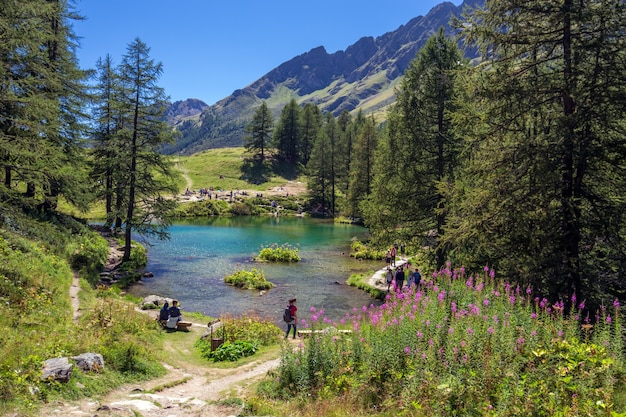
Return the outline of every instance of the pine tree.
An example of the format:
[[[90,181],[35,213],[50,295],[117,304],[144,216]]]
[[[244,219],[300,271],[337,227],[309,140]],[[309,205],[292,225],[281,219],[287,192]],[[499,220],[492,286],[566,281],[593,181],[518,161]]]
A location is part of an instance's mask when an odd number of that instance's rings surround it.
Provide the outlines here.
[[[5,189],[15,188],[15,183],[26,184],[24,204],[49,210],[55,207],[57,197],[62,194],[69,200],[84,206],[83,156],[79,146],[84,127],[84,116],[81,112],[86,96],[85,78],[87,74],[77,67],[74,52],[76,39],[69,22],[78,18],[63,1],[32,0],[20,2],[5,2],[0,9],[0,19],[3,23],[0,32],[0,133],[0,154],[3,164]]]
[[[463,259],[476,264],[488,262],[511,279],[517,279],[522,285],[531,284],[552,297],[568,299],[575,292],[579,298],[595,298],[607,286],[620,295],[625,288],[619,282],[624,275],[625,243],[623,236],[626,209],[623,197],[626,193],[626,144],[623,133],[626,89],[624,80],[626,7],[623,1],[536,1],[530,3],[518,0],[487,1],[484,10],[478,10],[462,24],[467,41],[480,47],[484,61],[467,83],[466,105],[457,114],[457,128],[467,138],[470,161],[450,197],[454,207],[447,236]]]
[[[328,215],[334,216],[335,203],[336,199],[335,192],[335,170],[334,165],[335,161],[334,148],[338,132],[335,120],[332,114],[328,113],[325,117],[325,123],[319,132],[313,147],[307,170],[309,179],[308,183],[309,199],[318,212]]]
[[[274,148],[277,150],[277,155],[280,161],[290,166],[294,166],[300,162],[298,152],[299,144],[301,139],[300,114],[300,108],[293,98],[282,110],[279,120],[273,133]]]
[[[323,118],[321,110],[317,106],[310,103],[306,103],[301,111],[301,120],[300,124],[301,128],[301,137],[298,146],[298,160],[305,166],[308,164],[313,146],[314,142],[323,123]]]
[[[350,165],[350,184],[347,197],[348,215],[354,217],[361,217],[362,213],[360,207],[361,202],[370,195],[372,187],[374,159],[378,141],[378,130],[373,116],[365,117],[360,110],[352,125],[351,130],[356,138],[352,161]]]
[[[176,192],[176,188],[172,181],[173,174],[170,163],[158,151],[163,144],[173,141],[173,134],[163,117],[166,108],[165,104],[167,100],[164,91],[157,83],[162,73],[162,64],[154,62],[149,56],[150,48],[138,38],[129,44],[118,71],[123,94],[122,103],[125,117],[124,124],[117,134],[127,140],[127,145],[123,147],[128,163],[128,183],[124,184],[126,211],[124,219],[125,233],[125,247],[123,261],[128,261],[130,257],[133,230],[142,234],[151,234],[161,238],[168,238],[169,215],[176,203],[165,197]]]
[[[370,207],[366,208],[368,225],[384,239],[414,240],[424,238],[432,229],[441,238],[445,219],[442,208],[443,197],[438,187],[441,182],[453,180],[457,166],[460,149],[459,140],[452,131],[450,114],[454,109],[454,85],[455,71],[463,65],[462,53],[454,41],[447,38],[441,28],[438,33],[429,38],[424,47],[410,64],[402,80],[395,103],[388,115],[388,126],[377,156],[374,182]],[[437,266],[443,266],[447,256],[440,245],[435,242]]]
[[[245,147],[248,152],[252,152],[261,159],[261,163],[265,160],[266,152],[271,143],[274,126],[274,119],[265,101],[263,101],[260,107],[255,111],[251,122],[246,127]]]

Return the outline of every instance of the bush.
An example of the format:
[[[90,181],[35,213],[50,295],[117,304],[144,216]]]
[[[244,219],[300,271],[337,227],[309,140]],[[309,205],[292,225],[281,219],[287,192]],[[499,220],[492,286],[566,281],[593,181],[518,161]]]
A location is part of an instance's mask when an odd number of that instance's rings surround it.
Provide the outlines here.
[[[263,271],[253,268],[249,271],[243,270],[239,270],[232,274],[224,278],[225,283],[239,288],[250,289],[265,290],[273,288],[274,284],[266,280]]]
[[[251,355],[260,347],[274,345],[278,340],[283,331],[270,321],[256,316],[245,315],[237,318],[229,317],[220,317],[221,326],[214,331],[213,337],[219,338],[221,337],[228,346],[224,348],[222,352],[214,354],[218,349],[212,352],[211,340],[208,338],[197,340],[196,345],[200,350],[202,357],[215,361],[228,360],[236,360],[242,357]],[[238,355],[240,350],[241,355],[235,359],[231,359]],[[254,352],[250,352],[253,346]]]
[[[299,262],[301,259],[298,253],[298,249],[288,244],[284,244],[280,246],[275,243],[270,246],[262,248],[259,254],[255,259],[257,260],[271,262],[283,262],[287,263],[292,262]]]
[[[243,357],[252,356],[259,348],[253,343],[245,341],[236,341],[234,342],[225,342],[213,351],[203,353],[203,356],[215,362],[226,361],[234,362]]]
[[[368,245],[362,242],[354,240],[351,245],[351,251],[350,256],[357,259],[380,260],[385,258],[385,252],[381,250],[377,250],[372,248]]]

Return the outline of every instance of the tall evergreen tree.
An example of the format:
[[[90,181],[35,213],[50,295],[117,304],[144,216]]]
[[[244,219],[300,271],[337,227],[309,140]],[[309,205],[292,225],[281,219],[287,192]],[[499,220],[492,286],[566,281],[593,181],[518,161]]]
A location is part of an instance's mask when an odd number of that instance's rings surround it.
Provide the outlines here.
[[[372,187],[374,159],[378,141],[378,130],[373,116],[369,117],[364,116],[359,112],[353,124],[352,130],[357,139],[354,148],[352,162],[350,166],[350,184],[347,199],[348,210],[347,214],[354,217],[361,217],[362,213],[359,206],[366,197],[370,195]]]
[[[309,179],[308,184],[309,196],[311,203],[317,210],[325,215],[334,215],[335,203],[335,189],[334,148],[338,132],[335,119],[329,112],[325,117],[325,123],[319,132],[313,147],[307,170]]]
[[[129,165],[128,180],[126,190],[126,215],[124,219],[125,233],[125,247],[123,261],[128,261],[130,257],[133,230],[142,234],[151,234],[166,239],[170,213],[176,203],[165,197],[176,192],[170,162],[157,151],[164,143],[173,142],[173,134],[163,117],[165,109],[166,97],[164,91],[157,83],[162,73],[162,64],[154,62],[149,56],[150,48],[138,38],[129,44],[118,71],[124,95],[123,99],[124,113],[128,117],[128,121],[118,133],[128,142],[126,157]]]
[[[70,20],[80,18],[72,12],[65,1],[32,0],[21,2],[5,2],[0,9],[0,19],[3,23],[0,32],[0,127],[0,152],[4,173],[4,184],[7,190],[19,182],[26,185],[25,195],[29,205],[37,204],[45,209],[53,208],[56,204],[56,197],[62,194],[71,201],[79,203],[85,190],[79,178],[83,160],[79,144],[84,127],[84,116],[81,112],[84,102],[86,73],[78,68],[74,52],[76,39],[71,29]]]
[[[300,162],[298,153],[301,131],[300,122],[301,124],[300,109],[295,99],[291,99],[289,103],[282,109],[280,117],[273,134],[274,147],[277,151],[277,155],[281,162],[294,166]]]
[[[321,110],[315,105],[310,103],[306,103],[301,111],[301,120],[300,124],[301,128],[301,137],[298,146],[298,158],[305,167],[308,164],[313,146],[323,122],[323,116]]]
[[[248,152],[252,152],[256,155],[260,157],[261,161],[265,160],[266,152],[272,141],[272,137],[274,126],[274,119],[265,101],[263,101],[258,109],[254,113],[252,120],[246,127],[245,147]]]
[[[454,209],[447,235],[465,261],[494,265],[511,279],[533,285],[553,298],[569,299],[573,292],[580,298],[597,298],[606,288],[623,297],[626,287],[623,283],[626,249],[624,235],[626,179],[624,119],[626,90],[624,66],[626,49],[624,31],[626,24],[626,4],[621,1],[595,0],[580,3],[572,0],[527,2],[519,0],[487,0],[484,9],[478,10],[462,24],[467,41],[480,47],[485,60],[467,84],[466,104],[458,114],[457,128],[468,140],[471,161],[451,195]]]
[[[389,113],[387,133],[378,152],[371,203],[367,209],[366,222],[381,238],[407,240],[424,238],[433,228],[440,238],[443,233],[444,217],[442,207],[442,195],[437,185],[443,181],[452,181],[460,152],[459,139],[452,133],[450,113],[454,110],[454,84],[455,72],[463,63],[462,53],[454,41],[447,38],[441,28],[438,33],[429,38],[424,47],[410,64],[402,80],[395,103]],[[446,256],[441,246],[436,244],[436,260],[438,267],[444,264]]]

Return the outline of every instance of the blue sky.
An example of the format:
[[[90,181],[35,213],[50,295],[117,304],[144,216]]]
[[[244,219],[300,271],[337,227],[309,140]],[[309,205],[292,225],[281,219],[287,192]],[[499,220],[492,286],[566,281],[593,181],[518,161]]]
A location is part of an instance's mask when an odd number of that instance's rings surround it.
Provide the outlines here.
[[[396,29],[413,18],[424,14],[443,0],[391,0],[386,2],[366,0],[322,0],[303,2],[296,0],[177,0],[75,0],[75,8],[86,20],[73,22],[73,30],[80,39],[80,46],[77,53],[81,69],[94,68],[98,58],[111,55],[115,64],[119,64],[128,44],[138,37],[151,48],[151,57],[164,65],[164,72],[159,82],[173,101],[196,97],[210,105],[255,81],[282,63],[315,47],[324,46],[329,53],[344,50],[363,36],[377,37]],[[454,5],[459,5],[461,0],[453,0]]]

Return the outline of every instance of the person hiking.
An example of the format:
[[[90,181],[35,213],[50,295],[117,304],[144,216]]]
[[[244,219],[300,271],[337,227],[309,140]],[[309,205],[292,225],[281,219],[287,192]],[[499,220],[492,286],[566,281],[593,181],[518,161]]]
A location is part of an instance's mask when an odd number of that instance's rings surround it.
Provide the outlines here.
[[[396,260],[397,248],[396,250],[395,246],[392,246],[390,250],[391,260],[391,265],[395,267],[396,265]]]
[[[386,271],[385,274],[387,286],[387,292],[389,292],[393,279],[393,273],[390,266],[388,266]]]
[[[412,275],[413,275],[413,285],[417,288],[419,285],[421,281],[421,275],[417,267],[416,267]]]
[[[405,273],[403,267],[404,266],[399,266],[396,271],[395,282],[396,280],[396,289],[401,292],[404,284],[405,277]]]
[[[286,340],[288,338],[291,328],[293,328],[293,339],[295,339],[297,330],[296,331],[297,317],[297,308],[295,304],[297,300],[294,298],[289,300],[289,304],[285,309],[283,320],[287,323],[287,328],[285,336]]]

